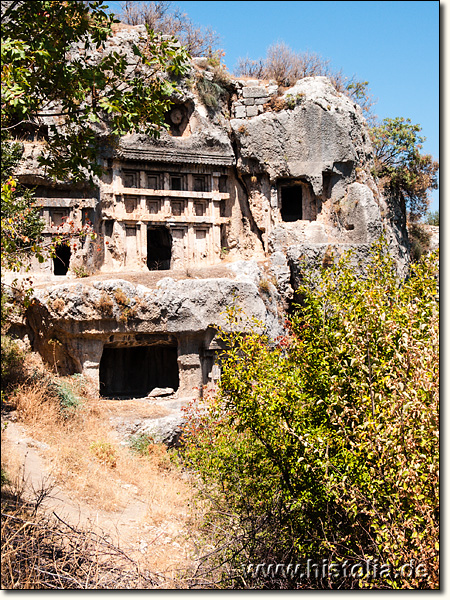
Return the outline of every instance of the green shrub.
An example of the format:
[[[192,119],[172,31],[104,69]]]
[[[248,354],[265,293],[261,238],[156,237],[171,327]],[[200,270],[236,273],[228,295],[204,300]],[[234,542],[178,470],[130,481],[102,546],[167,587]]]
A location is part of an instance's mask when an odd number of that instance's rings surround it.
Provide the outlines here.
[[[439,226],[439,210],[436,211],[428,213],[425,220],[428,225],[437,226]]]
[[[291,94],[288,94],[285,99],[286,107],[291,110],[295,108],[298,105],[302,103],[305,98],[305,94],[303,93],[299,93],[295,95],[295,96]]]
[[[64,381],[62,382],[57,382],[55,385],[55,390],[60,403],[61,412],[65,418],[68,418],[74,414],[81,405],[81,401],[77,396],[69,383]]]
[[[77,278],[82,278],[89,277],[90,275],[89,271],[87,269],[84,265],[82,265],[78,267],[72,267],[72,270],[74,274]]]
[[[154,444],[154,439],[149,434],[141,433],[130,437],[128,441],[128,445],[133,452],[140,455],[148,455],[148,450],[150,446]]]
[[[227,94],[226,88],[222,80],[215,80],[211,81],[205,78],[201,78],[197,83],[197,88],[199,96],[204,105],[208,108],[215,110],[219,108],[221,103],[225,98]]]
[[[1,389],[7,393],[17,384],[23,381],[25,377],[24,354],[17,342],[7,335],[1,335]]]
[[[215,535],[217,564],[228,566],[222,585],[255,588],[434,588],[439,585],[438,572],[438,343],[437,256],[430,257],[413,266],[407,280],[399,281],[383,243],[375,246],[364,278],[358,277],[345,258],[316,275],[314,285],[305,268],[305,281],[300,290],[302,306],[287,325],[288,333],[278,339],[274,347],[264,335],[220,332],[228,351],[221,356],[222,373],[217,396],[206,400],[206,409],[192,414],[186,430],[186,460],[199,475],[212,507],[208,527]],[[371,559],[397,568],[411,561],[425,566],[412,578],[377,577],[373,579],[345,577],[289,579],[272,574],[270,578],[247,576],[242,564],[300,564],[308,559],[353,564]],[[237,332],[240,315],[230,310],[231,324]]]

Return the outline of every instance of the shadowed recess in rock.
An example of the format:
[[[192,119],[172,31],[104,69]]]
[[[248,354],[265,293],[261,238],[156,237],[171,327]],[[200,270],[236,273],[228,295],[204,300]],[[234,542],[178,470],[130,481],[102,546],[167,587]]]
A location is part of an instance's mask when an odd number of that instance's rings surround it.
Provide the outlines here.
[[[281,186],[281,215],[283,221],[288,222],[296,221],[302,219],[302,186],[299,185]]]
[[[179,376],[177,358],[177,348],[168,346],[159,345],[157,346],[146,346],[115,348],[105,348],[100,362],[100,394],[104,397],[145,397],[156,387],[165,388],[170,387],[176,391],[179,386]]]
[[[170,269],[171,253],[172,242],[170,233],[166,227],[161,226],[159,227],[148,227],[147,232],[147,265],[150,270],[165,270]]]
[[[58,244],[55,249],[55,257],[53,258],[54,268],[54,275],[61,276],[66,275],[69,268],[70,259],[71,255],[71,251],[69,246],[65,244]]]

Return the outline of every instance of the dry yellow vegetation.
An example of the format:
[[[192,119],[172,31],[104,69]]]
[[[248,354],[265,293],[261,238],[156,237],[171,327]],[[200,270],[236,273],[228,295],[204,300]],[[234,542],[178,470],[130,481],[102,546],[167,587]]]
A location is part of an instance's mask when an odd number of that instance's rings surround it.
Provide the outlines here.
[[[138,563],[141,571],[159,575],[163,587],[184,587],[183,577],[188,577],[195,563],[195,542],[199,535],[198,519],[199,509],[194,502],[194,489],[190,476],[175,464],[165,446],[151,443],[141,445],[139,453],[132,450],[109,422],[111,417],[156,418],[165,414],[160,407],[136,400],[124,401],[102,400],[91,386],[81,377],[60,378],[50,377],[69,396],[76,399],[76,404],[64,410],[53,386],[48,384],[50,376],[38,362],[36,355],[27,354],[28,367],[32,362],[35,382],[20,385],[9,401],[14,415],[2,433],[2,464],[10,480],[24,486],[24,456],[10,434],[19,431],[28,441],[26,452],[36,452],[36,446],[42,461],[42,481],[51,481],[50,498],[53,494],[52,489],[56,487],[63,500],[65,519],[69,525],[95,527],[99,535],[108,535]],[[34,470],[41,468],[35,464]]]

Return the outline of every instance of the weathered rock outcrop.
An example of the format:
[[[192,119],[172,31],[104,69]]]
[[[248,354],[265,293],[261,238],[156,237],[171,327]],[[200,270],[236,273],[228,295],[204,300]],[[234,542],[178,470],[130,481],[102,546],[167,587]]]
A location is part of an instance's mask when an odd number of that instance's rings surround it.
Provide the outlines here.
[[[266,173],[272,181],[278,177],[306,177],[311,184],[316,195],[322,194],[323,181],[322,176],[323,172],[341,174],[344,170],[350,171],[357,166],[365,166],[371,157],[372,150],[361,109],[351,102],[349,98],[337,92],[328,78],[322,77],[301,79],[281,97],[292,98],[292,104],[278,112],[271,111],[265,112],[251,119],[233,119],[231,123],[239,145],[238,169],[249,174]]]
[[[140,284],[135,285],[126,280],[114,279],[84,283],[72,282],[36,290],[32,304],[26,313],[32,344],[50,364],[55,364],[61,374],[80,372],[99,382],[102,358],[105,348],[137,348],[154,347],[156,354],[148,359],[148,368],[160,368],[159,351],[164,352],[164,348],[172,348],[177,362],[178,375],[152,379],[160,387],[176,387],[179,396],[195,396],[202,387],[214,380],[213,365],[213,353],[218,347],[214,339],[218,328],[228,329],[226,309],[233,304],[249,317],[253,317],[261,323],[261,330],[273,338],[281,332],[277,317],[277,291],[265,290],[263,301],[258,288],[261,273],[255,262],[251,279],[245,270],[235,278],[187,279],[176,281],[169,277],[162,279],[153,290]],[[118,395],[126,395],[119,387]],[[180,385],[170,385],[174,380]]]
[[[35,348],[62,372],[81,372],[96,378],[104,395],[125,396],[127,389],[144,395],[153,388],[173,388],[179,397],[190,396],[218,377],[214,365],[216,325],[225,326],[224,311],[236,301],[247,315],[256,317],[273,338],[281,332],[282,310],[292,298],[299,279],[299,260],[315,266],[351,247],[363,265],[371,245],[384,231],[401,272],[409,262],[404,210],[382,194],[372,176],[373,148],[361,109],[323,77],[305,78],[286,91],[273,82],[236,80],[208,65],[207,59],[195,59],[167,117],[168,128],[157,141],[139,134],[125,136],[115,149],[105,147],[102,157],[106,170],[94,193],[43,184],[38,195],[47,224],[46,235],[52,237],[64,218],[81,222],[88,214],[98,238],[72,250],[71,256],[56,256],[65,264],[65,281],[56,275],[56,264],[49,260],[37,280],[42,282],[27,313],[29,331]],[[41,181],[35,158],[39,145],[27,145],[22,175],[24,181]],[[131,283],[125,277],[126,272],[145,273],[163,268],[168,276],[154,286]],[[126,54],[143,33],[142,29],[126,27],[118,30],[115,42]],[[221,265],[229,267],[227,276],[213,277],[207,274],[193,280],[189,269]],[[71,270],[78,266],[104,276],[74,283]]]

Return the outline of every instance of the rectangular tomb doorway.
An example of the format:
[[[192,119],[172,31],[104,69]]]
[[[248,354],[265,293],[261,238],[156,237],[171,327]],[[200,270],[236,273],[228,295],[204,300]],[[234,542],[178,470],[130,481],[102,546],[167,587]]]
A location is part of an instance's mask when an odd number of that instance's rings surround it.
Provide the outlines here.
[[[303,218],[302,213],[302,185],[281,186],[281,217],[284,222],[294,222]]]
[[[55,248],[55,254],[53,258],[53,269],[54,275],[60,276],[64,276],[67,274],[69,267],[71,255],[71,250],[69,245],[65,244],[58,244]]]
[[[147,226],[147,266],[149,270],[169,270],[172,256],[172,237],[168,228],[164,226]]]
[[[140,398],[145,397],[155,388],[172,388],[175,392],[179,386],[179,374],[177,358],[177,348],[172,346],[160,345],[152,346],[114,347],[105,347],[100,362],[100,396],[105,397]]]

